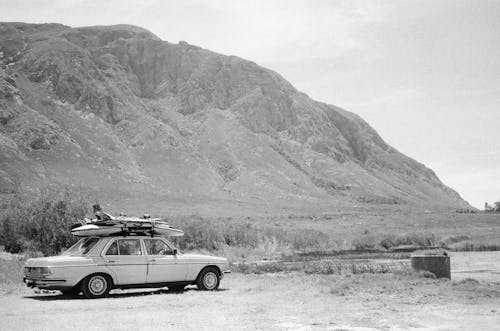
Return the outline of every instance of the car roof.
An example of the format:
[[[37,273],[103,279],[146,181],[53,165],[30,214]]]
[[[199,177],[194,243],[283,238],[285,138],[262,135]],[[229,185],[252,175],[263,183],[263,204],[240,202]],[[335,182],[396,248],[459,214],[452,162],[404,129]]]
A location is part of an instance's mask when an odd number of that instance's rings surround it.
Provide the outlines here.
[[[159,238],[168,239],[164,236],[159,236],[139,235],[115,235],[113,236],[95,236],[83,237],[86,238],[91,238],[89,237],[99,238],[100,240],[107,239],[116,239],[114,238],[123,239],[139,239],[137,238],[146,239],[157,239]]]

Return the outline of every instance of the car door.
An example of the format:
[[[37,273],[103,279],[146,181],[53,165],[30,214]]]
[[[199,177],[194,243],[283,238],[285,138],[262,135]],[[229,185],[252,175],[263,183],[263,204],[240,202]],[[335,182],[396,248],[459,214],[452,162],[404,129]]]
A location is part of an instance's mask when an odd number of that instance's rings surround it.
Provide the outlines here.
[[[141,246],[140,238],[121,238],[119,239],[114,239],[105,251],[103,257],[106,265],[115,275],[117,285],[134,284],[143,284],[146,282],[147,268],[147,262],[146,257]]]
[[[172,282],[185,281],[187,269],[187,265],[178,261],[177,255],[174,254],[174,248],[161,238],[146,238],[148,239],[143,239],[146,249],[148,264],[147,278],[146,283],[157,283]]]

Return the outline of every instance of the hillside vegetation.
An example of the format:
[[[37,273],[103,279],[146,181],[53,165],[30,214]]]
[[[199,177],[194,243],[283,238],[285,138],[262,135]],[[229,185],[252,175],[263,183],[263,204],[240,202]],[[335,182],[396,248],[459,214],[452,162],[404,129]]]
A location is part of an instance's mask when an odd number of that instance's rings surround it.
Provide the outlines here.
[[[271,217],[267,218],[251,217],[227,217],[209,218],[198,215],[185,216],[163,215],[163,219],[173,226],[184,230],[185,236],[171,239],[182,251],[203,251],[224,255],[232,261],[271,259],[281,259],[289,256],[302,255],[306,258],[310,257],[335,254],[342,251],[373,252],[390,252],[394,249],[403,246],[416,247],[443,247],[455,250],[499,250],[500,244],[498,216],[490,214],[476,214],[472,215],[456,214],[412,215],[396,214],[392,213],[381,220],[379,214],[352,214],[304,216]],[[0,246],[9,253],[21,253],[29,256],[50,255],[58,254],[78,239],[69,233],[71,225],[86,217],[92,218],[90,198],[79,191],[67,189],[63,191],[45,191],[43,195],[37,196],[17,195],[4,205],[0,215]],[[453,229],[449,228],[448,223],[453,224]],[[470,230],[473,221],[474,231]],[[415,227],[424,230],[414,231]]]

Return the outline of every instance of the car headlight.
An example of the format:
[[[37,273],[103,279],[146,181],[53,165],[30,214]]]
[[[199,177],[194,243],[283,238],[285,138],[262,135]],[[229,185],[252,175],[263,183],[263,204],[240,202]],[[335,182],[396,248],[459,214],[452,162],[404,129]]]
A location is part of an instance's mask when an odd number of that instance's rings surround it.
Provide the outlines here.
[[[51,275],[52,273],[49,267],[40,267],[40,274],[43,276]]]

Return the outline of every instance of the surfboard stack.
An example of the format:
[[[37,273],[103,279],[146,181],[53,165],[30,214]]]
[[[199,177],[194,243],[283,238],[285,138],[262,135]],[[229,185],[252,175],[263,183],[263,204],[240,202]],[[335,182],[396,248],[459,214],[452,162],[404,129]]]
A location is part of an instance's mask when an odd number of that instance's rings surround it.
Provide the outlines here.
[[[152,218],[146,215],[142,218],[121,216],[116,217],[100,211],[96,213],[96,218],[91,220],[89,219],[85,219],[71,227],[71,233],[76,236],[80,237],[97,236],[102,236],[140,234],[168,236],[181,236],[185,233],[181,230],[173,228],[159,218]]]

